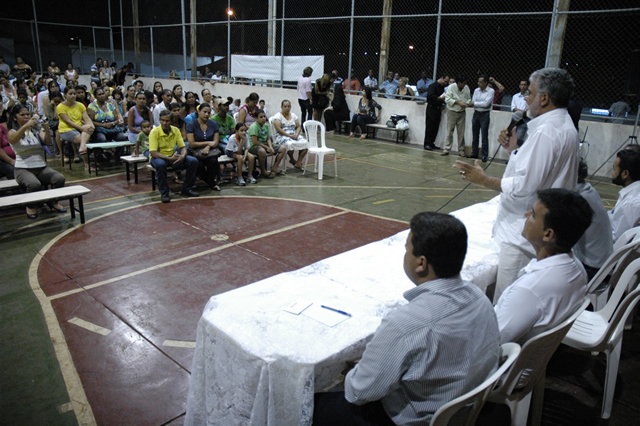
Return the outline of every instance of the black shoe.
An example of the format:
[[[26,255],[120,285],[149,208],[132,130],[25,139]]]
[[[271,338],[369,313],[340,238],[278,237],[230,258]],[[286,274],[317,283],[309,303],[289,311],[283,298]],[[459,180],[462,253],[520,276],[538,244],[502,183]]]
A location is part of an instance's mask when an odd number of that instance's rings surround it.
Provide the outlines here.
[[[161,199],[162,203],[170,203],[170,198],[167,194],[166,196],[162,196]]]
[[[191,197],[199,197],[200,194],[192,190],[184,190],[180,193],[184,196]]]
[[[430,151],[434,150],[433,149],[431,146],[427,145],[428,146],[424,146],[424,149]]]
[[[471,155],[467,158],[474,159],[478,159],[478,155],[476,153],[475,155],[473,154]]]
[[[441,149],[434,144],[433,144],[429,146],[432,148],[430,149],[437,150]]]
[[[483,156],[482,158],[482,162],[487,162],[488,158],[487,156]]]

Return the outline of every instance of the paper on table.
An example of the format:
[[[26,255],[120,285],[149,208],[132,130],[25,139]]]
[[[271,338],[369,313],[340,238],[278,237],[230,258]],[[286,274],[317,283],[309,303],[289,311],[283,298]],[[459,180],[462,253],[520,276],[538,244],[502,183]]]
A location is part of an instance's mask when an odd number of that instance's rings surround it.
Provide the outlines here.
[[[324,324],[330,327],[333,327],[351,317],[326,309],[322,308],[320,303],[314,303],[306,309],[301,313]]]
[[[313,303],[303,300],[299,300],[284,308],[285,311],[298,315],[311,305]]]

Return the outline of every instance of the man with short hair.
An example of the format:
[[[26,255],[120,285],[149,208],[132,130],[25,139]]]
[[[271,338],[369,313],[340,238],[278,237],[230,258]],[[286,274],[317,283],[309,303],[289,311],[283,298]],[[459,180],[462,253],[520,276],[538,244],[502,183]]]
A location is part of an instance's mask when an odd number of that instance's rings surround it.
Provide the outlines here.
[[[352,70],[349,82],[345,81],[344,81],[343,85],[343,89],[346,95],[347,94],[359,94],[361,89],[361,85],[358,78],[355,75],[355,70]]]
[[[613,242],[615,243],[620,236],[629,229],[638,225],[640,218],[640,151],[635,149],[630,149],[626,148],[618,152],[613,166],[612,177],[612,183],[624,187],[619,192],[619,198],[614,207],[609,213],[609,217],[611,222]]]
[[[469,105],[471,101],[470,90],[466,84],[467,80],[465,76],[457,76],[455,84],[451,84],[445,94],[445,100],[447,111],[447,130],[448,132],[444,149],[441,155],[444,156],[448,155],[453,145],[453,133],[457,130],[458,150],[460,157],[466,157],[464,133],[465,133],[466,109]]]
[[[173,92],[169,89],[164,89],[162,92],[162,101],[155,107],[153,111],[154,123],[154,127],[160,127],[160,115],[161,111],[166,110],[170,110],[171,101],[173,98]]]
[[[222,81],[221,71],[219,70],[217,70],[215,74],[215,75],[212,76],[211,79],[213,83]]]
[[[218,113],[214,114],[212,118],[219,126],[219,147],[221,152],[224,153],[230,136],[235,133],[235,121],[232,116],[228,114],[231,101],[225,98],[219,98],[214,101],[218,106]]]
[[[528,80],[521,80],[519,84],[520,92],[513,95],[511,105],[511,111],[515,113],[519,111],[523,114],[523,122],[518,125],[516,134],[518,139],[524,141],[527,129],[527,123],[529,120],[529,118],[525,116],[528,109],[527,101],[525,96],[529,86]]]
[[[435,144],[435,142],[441,120],[443,106],[445,105],[444,100],[445,99],[444,90],[449,81],[449,76],[445,74],[429,86],[427,93],[427,102],[425,124],[426,122],[424,142],[424,150],[430,150],[439,149]]]
[[[95,63],[91,65],[90,69],[91,77],[90,75],[91,81],[96,82],[99,86],[100,84],[100,78],[99,71],[102,66],[102,60],[101,58],[97,58]]]
[[[416,424],[427,425],[436,411],[443,405],[479,385],[497,368],[499,356],[499,333],[496,319],[490,302],[478,287],[461,279],[460,275],[467,249],[467,233],[463,224],[453,216],[425,211],[414,216],[411,221],[404,259],[404,270],[407,276],[416,286],[403,293],[408,303],[395,309],[383,318],[371,341],[367,345],[360,361],[345,377],[344,392],[316,394],[313,425],[363,424]]]
[[[599,193],[586,181],[588,174],[588,165],[582,160],[580,160],[578,171],[577,192],[586,200],[593,211],[592,223],[578,242],[572,249],[576,257],[583,265],[587,273],[589,282],[598,271],[613,252],[613,244],[611,228],[611,223]]]
[[[369,87],[373,90],[377,90],[378,88],[378,83],[377,78],[374,76],[372,68],[368,71],[368,75],[364,80],[364,85],[365,87]]]
[[[429,78],[428,77],[427,71],[422,71],[421,78],[417,83],[416,86],[418,92],[418,96],[420,97],[427,98],[427,94],[429,86],[433,83],[433,80]]]
[[[143,92],[144,90],[144,82],[141,80],[136,80],[134,83],[134,85],[136,93]]]
[[[501,192],[497,216],[493,229],[493,237],[500,250],[498,271],[494,301],[498,300],[503,291],[517,278],[519,272],[535,255],[534,247],[520,234],[524,223],[524,213],[529,210],[536,200],[536,191],[549,188],[561,188],[576,190],[579,143],[578,133],[567,111],[567,107],[574,89],[573,79],[565,69],[549,68],[532,72],[527,98],[528,114],[532,119],[528,124],[529,134],[527,141],[522,147],[518,147],[515,127],[508,136],[507,129],[503,129],[498,140],[511,155],[502,178],[488,176],[477,162],[473,165],[457,161],[453,168],[459,169],[462,179]]]
[[[398,86],[398,81],[394,79],[394,72],[390,70],[387,73],[387,79],[382,82],[379,86],[379,92],[384,93],[386,98],[393,99],[395,98],[395,92]]]
[[[333,85],[336,86],[342,86],[344,82],[344,79],[340,77],[338,71],[334,69],[332,72],[332,77],[334,78],[334,82]]]
[[[183,184],[182,191],[182,196],[195,197],[199,197],[198,193],[192,190],[195,183],[198,161],[196,158],[187,155],[187,150],[180,131],[177,127],[171,126],[171,112],[166,109],[160,112],[160,126],[153,129],[149,135],[149,150],[151,159],[150,161],[156,171],[156,176],[162,203],[170,203],[170,192],[167,179],[167,167],[170,166],[177,170],[186,169],[186,177]],[[180,149],[180,155],[176,151],[176,147]]]
[[[538,191],[538,199],[526,216],[522,234],[534,247],[537,256],[523,269],[523,274],[501,294],[495,309],[500,330],[500,343],[515,342],[523,344],[531,338],[557,325],[571,315],[583,303],[587,288],[587,274],[579,261],[573,257],[572,248],[578,241],[591,223],[593,212],[586,200],[575,192],[564,189],[554,188]]]
[[[485,75],[480,75],[478,79],[478,86],[474,91],[470,105],[475,109],[472,121],[472,150],[470,158],[478,158],[478,149],[480,134],[480,130],[482,133],[482,151],[481,156],[483,162],[486,162],[488,157],[488,133],[490,121],[490,115],[494,94],[494,89],[488,87],[488,77]]]

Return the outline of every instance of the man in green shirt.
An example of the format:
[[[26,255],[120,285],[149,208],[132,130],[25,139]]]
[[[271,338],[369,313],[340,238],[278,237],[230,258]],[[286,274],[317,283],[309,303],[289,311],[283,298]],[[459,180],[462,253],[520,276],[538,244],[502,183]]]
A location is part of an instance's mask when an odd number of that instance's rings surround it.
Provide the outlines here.
[[[187,151],[180,130],[170,124],[171,120],[171,112],[167,110],[160,111],[160,126],[153,129],[149,135],[149,150],[152,164],[156,171],[157,182],[163,203],[170,203],[170,192],[167,179],[167,167],[170,166],[177,170],[186,169],[186,176],[182,190],[182,196],[199,197],[198,193],[192,190],[195,182],[198,165],[198,159],[187,155]],[[180,155],[176,151],[176,147],[180,149]]]
[[[235,121],[232,116],[228,114],[230,101],[225,98],[220,98],[216,100],[218,107],[218,114],[213,115],[212,119],[219,124],[219,143],[221,151],[224,152],[226,148],[229,137],[235,132]]]

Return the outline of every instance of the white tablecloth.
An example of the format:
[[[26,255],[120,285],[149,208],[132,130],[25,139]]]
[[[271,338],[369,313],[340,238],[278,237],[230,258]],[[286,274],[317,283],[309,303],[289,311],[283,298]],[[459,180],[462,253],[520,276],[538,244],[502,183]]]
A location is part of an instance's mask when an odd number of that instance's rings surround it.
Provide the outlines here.
[[[198,325],[196,347],[193,361],[185,425],[311,425],[314,392],[330,388],[339,380],[346,361],[358,360],[381,320],[389,311],[406,302],[401,294],[413,286],[403,271],[404,244],[409,231],[405,230],[393,236],[326,259],[296,271],[281,274],[211,298],[205,308]],[[495,281],[497,270],[497,250],[490,236],[497,209],[497,199],[454,212],[465,224],[469,234],[469,247],[462,276],[482,288]],[[352,317],[332,328],[306,316],[286,312],[282,309],[298,300],[321,303],[352,313]]]

